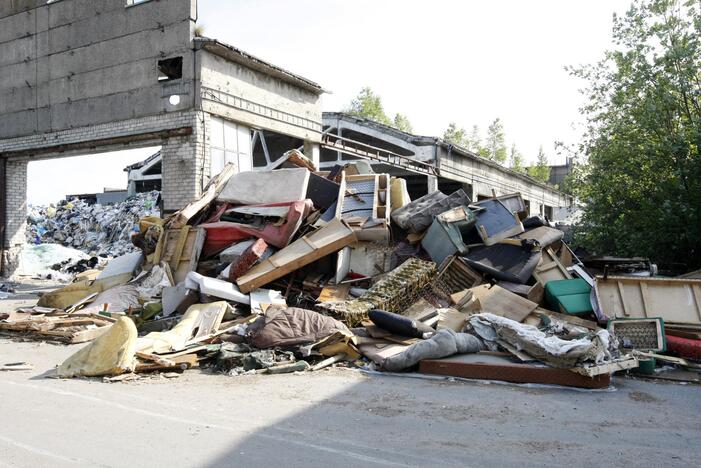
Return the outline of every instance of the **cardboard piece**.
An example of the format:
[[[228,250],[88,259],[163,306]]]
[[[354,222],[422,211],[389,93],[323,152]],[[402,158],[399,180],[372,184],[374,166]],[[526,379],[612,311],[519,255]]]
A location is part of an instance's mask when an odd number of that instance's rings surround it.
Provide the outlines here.
[[[521,323],[526,317],[538,307],[537,304],[513,293],[497,285],[484,284],[470,289],[474,296],[479,302],[481,312],[485,312],[504,317]]]

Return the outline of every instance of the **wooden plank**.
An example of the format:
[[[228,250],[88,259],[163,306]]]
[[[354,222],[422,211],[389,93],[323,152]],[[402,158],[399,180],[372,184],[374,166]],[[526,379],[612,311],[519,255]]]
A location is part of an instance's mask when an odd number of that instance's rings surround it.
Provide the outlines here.
[[[173,228],[181,228],[188,224],[191,218],[198,214],[201,210],[213,202],[225,186],[228,181],[236,172],[236,168],[234,164],[228,163],[218,175],[211,179],[209,183],[198,200],[193,201],[185,207],[174,214],[168,220],[168,227]]]
[[[623,288],[622,283],[618,282],[616,282],[621,302],[622,309],[624,317],[629,317],[630,315],[628,311],[627,310],[625,298],[625,294]],[[645,310],[644,306],[643,308],[643,312]]]
[[[285,275],[336,251],[356,241],[355,232],[340,220],[334,219],[325,226],[318,230],[305,236],[307,239],[299,239],[257,265],[236,280],[241,292],[247,293]],[[309,246],[308,241],[319,247],[315,249]]]
[[[498,356],[493,354],[478,353],[451,356],[447,358],[421,361],[419,365],[419,372],[427,374],[449,376],[473,379],[497,380],[518,383],[533,383],[559,385],[586,388],[604,388],[610,386],[610,374],[604,374],[591,378],[568,370],[551,367],[538,363],[528,363],[516,362],[508,356]]]
[[[572,279],[572,277],[565,267],[561,264],[551,249],[547,248],[542,251],[542,257],[538,265],[533,272],[533,276],[543,287],[550,281],[568,279]]]

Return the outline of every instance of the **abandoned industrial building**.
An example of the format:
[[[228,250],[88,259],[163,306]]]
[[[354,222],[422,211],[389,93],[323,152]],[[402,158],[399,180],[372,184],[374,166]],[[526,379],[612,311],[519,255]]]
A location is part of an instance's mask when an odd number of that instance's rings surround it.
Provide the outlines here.
[[[390,174],[406,177],[412,198],[437,188],[448,192],[462,187],[473,200],[520,191],[531,214],[544,214],[555,220],[565,217],[573,200],[553,187],[517,173],[435,138],[411,135],[371,121],[341,113],[322,112],[322,96],[325,91],[320,85],[219,41],[195,35],[197,0],[144,1],[106,0],[13,0],[0,3],[0,146],[0,176],[4,189],[0,195],[0,235],[4,274],[11,272],[25,240],[27,165],[30,161],[107,152],[119,149],[161,146],[158,156],[133,169],[129,190],[149,188],[159,178],[165,214],[174,212],[199,195],[209,179],[231,161],[239,171],[273,168],[284,152],[297,147],[322,169],[355,159],[365,159]]]

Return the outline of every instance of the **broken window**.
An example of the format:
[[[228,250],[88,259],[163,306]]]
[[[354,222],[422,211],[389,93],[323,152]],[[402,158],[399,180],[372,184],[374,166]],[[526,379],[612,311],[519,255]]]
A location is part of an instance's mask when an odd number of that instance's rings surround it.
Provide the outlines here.
[[[158,79],[159,82],[173,80],[182,78],[182,69],[183,57],[174,57],[169,59],[159,60],[158,63],[158,70],[159,74]]]
[[[210,133],[211,165],[210,163],[210,176],[214,176],[222,170],[225,164],[230,162],[235,164],[237,172],[252,171],[251,144],[251,130],[247,127],[228,121],[218,118],[212,117],[208,129]]]

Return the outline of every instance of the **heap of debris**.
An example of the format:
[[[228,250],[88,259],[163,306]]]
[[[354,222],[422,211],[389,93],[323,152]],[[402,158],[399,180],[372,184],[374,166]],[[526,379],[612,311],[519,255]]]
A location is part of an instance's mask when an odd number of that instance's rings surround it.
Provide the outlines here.
[[[134,195],[121,202],[107,205],[89,204],[80,199],[64,200],[56,205],[29,207],[27,231],[27,240],[30,244],[53,243],[77,249],[94,256],[116,257],[135,250],[131,238],[140,219],[148,216],[160,217],[158,203],[160,192],[153,191]]]
[[[176,371],[202,366],[227,374],[314,371],[334,364],[388,371],[411,371],[468,378],[555,384],[592,388],[609,386],[611,373],[640,367],[653,373],[656,359],[698,369],[692,360],[662,354],[671,349],[688,358],[699,359],[701,302],[685,300],[690,289],[701,298],[701,280],[609,275],[593,276],[562,239],[564,234],[541,217],[527,217],[527,208],[518,192],[474,202],[461,190],[448,195],[436,191],[411,202],[404,179],[368,172],[366,165],[349,165],[320,172],[301,153],[291,151],[285,167],[270,171],[236,173],[230,165],[211,181],[201,197],[166,219],[143,217],[132,240],[141,250],[110,261],[104,269],[42,297],[36,307],[7,313],[0,330],[71,342],[92,341],[58,367],[58,376],[104,376],[108,379],[127,379],[141,372]]]

